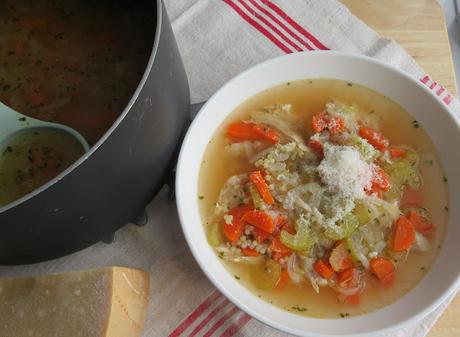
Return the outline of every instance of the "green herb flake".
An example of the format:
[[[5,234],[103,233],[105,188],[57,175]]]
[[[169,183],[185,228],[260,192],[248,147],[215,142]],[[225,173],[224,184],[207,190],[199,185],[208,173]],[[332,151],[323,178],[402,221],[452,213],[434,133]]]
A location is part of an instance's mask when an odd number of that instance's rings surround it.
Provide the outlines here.
[[[424,272],[425,270],[426,272],[426,268],[425,267],[421,267],[420,270]]]
[[[352,87],[354,85],[351,83],[347,83],[347,86]]]
[[[375,113],[375,109],[374,111],[373,109],[369,111],[369,114],[371,114]]]
[[[304,307],[301,307],[297,305],[296,306],[292,306],[291,309],[294,310],[298,311],[299,312],[304,312],[308,311],[308,309]]]
[[[22,122],[26,121],[26,117],[20,117],[18,120]]]
[[[291,85],[291,82],[287,82],[286,85],[289,86]]]
[[[350,314],[345,312],[346,313],[339,313],[340,317],[343,318],[350,316]]]
[[[219,258],[222,259],[223,259],[225,255],[224,252],[219,252],[218,255]]]
[[[234,275],[234,277],[236,280],[240,280],[240,277],[238,275]]]
[[[198,200],[203,200],[204,198],[205,197],[201,195],[197,197],[200,199]]]
[[[419,128],[419,124],[418,121],[414,120],[413,122],[412,120],[412,126],[415,128]]]
[[[448,206],[444,206],[445,211],[448,212],[449,210]]]
[[[447,177],[443,177],[443,181],[446,182],[448,181]]]

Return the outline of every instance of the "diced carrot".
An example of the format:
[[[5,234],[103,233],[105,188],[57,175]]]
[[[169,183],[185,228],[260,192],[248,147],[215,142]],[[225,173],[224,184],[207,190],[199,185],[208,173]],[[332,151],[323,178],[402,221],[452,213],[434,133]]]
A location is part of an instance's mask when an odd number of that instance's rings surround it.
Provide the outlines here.
[[[377,277],[384,286],[388,287],[392,285],[395,279],[395,266],[391,260],[383,257],[377,257],[370,260],[370,269],[373,274]]]
[[[346,247],[344,243],[341,243],[333,249],[329,257],[329,263],[334,271],[339,272],[350,268],[353,267],[353,263]]]
[[[326,262],[320,259],[319,259],[315,262],[314,267],[314,269],[321,277],[326,279],[330,279],[334,276],[334,272],[331,266]]]
[[[269,249],[273,252],[275,252],[285,254],[289,254],[292,252],[291,249],[290,249],[281,242],[279,235],[277,235],[272,241],[269,246]]]
[[[242,251],[243,255],[248,256],[255,257],[260,255],[259,252],[258,252],[254,249],[247,247],[248,248],[243,248]]]
[[[381,132],[369,127],[367,127],[361,126],[359,130],[359,134],[362,138],[366,139],[369,143],[377,149],[381,151],[383,151],[389,146],[389,142],[384,136]]]
[[[241,236],[244,230],[245,224],[241,220],[244,214],[245,214],[253,209],[253,205],[242,205],[234,208],[227,213],[233,217],[232,221],[229,225],[224,221],[223,230],[225,235],[230,242],[235,243]]]
[[[359,305],[360,303],[360,294],[359,292],[355,294],[347,296],[341,295],[339,295],[339,298],[341,302],[353,305]]]
[[[321,159],[325,156],[324,155],[323,147],[322,143],[316,140],[312,139],[311,138],[308,144],[312,151]]]
[[[394,147],[392,147],[389,149],[391,158],[395,159],[402,158],[406,156],[406,151],[402,149]]]
[[[408,250],[411,247],[415,240],[415,232],[413,224],[407,218],[402,216],[402,217],[398,218],[395,225],[394,235],[393,248],[394,251],[399,252]]]
[[[312,129],[314,133],[320,133],[326,129],[327,129],[329,120],[328,115],[326,112],[320,112],[313,116],[312,121]]]
[[[345,122],[341,117],[337,116],[331,116],[325,112],[320,112],[313,116],[312,121],[312,130],[316,133],[320,133],[328,129],[331,134],[337,134],[345,130]]]
[[[272,260],[279,262],[282,259],[291,255],[291,253],[284,253],[276,252],[272,252],[272,257],[271,255]]]
[[[274,144],[279,142],[279,136],[278,132],[268,127],[263,125],[259,125],[251,122],[243,122],[245,121],[232,124],[227,128],[226,132],[226,136],[231,140],[235,142],[250,141],[254,141],[258,140],[263,141],[267,141]]]
[[[290,279],[288,271],[285,269],[284,268],[281,272],[281,273],[275,286],[275,289],[280,290],[284,288],[286,286]]]
[[[283,214],[279,213],[279,214],[275,216],[274,220],[274,224],[277,230],[278,229],[282,229],[285,227],[290,227],[288,220]]]
[[[406,216],[408,219],[413,225],[415,230],[423,234],[427,234],[431,232],[433,230],[434,226],[428,219],[420,214],[416,211],[412,210],[410,210]]]
[[[268,239],[271,234],[256,227],[256,228],[253,229],[252,234],[257,242],[262,243],[266,240]]]
[[[360,276],[359,271],[355,268],[350,268],[343,271],[341,271],[338,275],[338,279],[337,279],[339,287],[346,289],[354,289],[358,287],[360,282]]]
[[[389,178],[388,174],[381,168],[378,166],[374,166],[372,179],[371,182],[372,183],[371,190],[373,192],[383,191],[384,192],[388,191],[390,187]]]
[[[249,174],[249,179],[253,182],[265,203],[269,205],[273,204],[274,203],[274,199],[270,192],[269,188],[265,180],[260,171],[254,171]]]
[[[415,206],[422,207],[424,200],[423,196],[422,191],[418,190],[413,190],[406,188],[400,201],[400,203],[401,207],[408,206]]]
[[[265,212],[257,210],[254,210],[247,212],[242,218],[243,221],[248,223],[260,229],[269,233],[273,233],[275,229],[274,223],[270,215],[269,215]]]

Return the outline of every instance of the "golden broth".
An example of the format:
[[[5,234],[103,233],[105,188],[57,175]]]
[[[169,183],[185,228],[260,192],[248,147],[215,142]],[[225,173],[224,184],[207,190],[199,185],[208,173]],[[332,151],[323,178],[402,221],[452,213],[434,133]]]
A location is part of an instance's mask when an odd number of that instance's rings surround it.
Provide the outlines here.
[[[417,284],[432,265],[441,246],[447,220],[448,198],[447,186],[436,150],[427,134],[411,115],[394,102],[380,94],[360,85],[334,80],[316,79],[291,82],[271,88],[254,96],[239,106],[224,122],[214,135],[206,150],[201,167],[199,181],[200,210],[203,223],[209,218],[220,191],[229,176],[247,172],[254,167],[243,160],[238,160],[222,149],[227,143],[223,132],[230,123],[247,117],[253,111],[272,104],[292,104],[294,113],[304,117],[305,125],[305,139],[311,135],[309,124],[313,115],[324,108],[325,104],[333,98],[348,104],[356,103],[360,108],[362,114],[375,114],[380,120],[381,130],[393,145],[404,144],[416,149],[421,155],[420,171],[424,180],[423,198],[425,206],[430,210],[433,222],[436,226],[436,231],[431,238],[432,250],[424,253],[412,251],[405,263],[398,267],[395,284],[389,289],[382,287],[375,278],[367,276],[365,289],[362,293],[360,306],[356,306],[340,303],[337,299],[336,293],[328,287],[322,287],[318,295],[305,280],[299,285],[290,284],[282,290],[261,291],[252,285],[249,274],[249,266],[228,262],[224,262],[230,273],[257,296],[281,308],[303,315],[327,318],[345,317],[364,314],[385,306],[397,300]]]

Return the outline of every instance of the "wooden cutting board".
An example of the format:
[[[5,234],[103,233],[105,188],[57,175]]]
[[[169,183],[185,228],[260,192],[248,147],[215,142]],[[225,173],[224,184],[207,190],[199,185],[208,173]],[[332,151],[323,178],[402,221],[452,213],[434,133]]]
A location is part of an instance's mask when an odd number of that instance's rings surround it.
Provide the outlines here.
[[[341,0],[350,10],[354,14],[383,36],[394,39],[401,44],[426,72],[433,78],[447,88],[452,94],[457,95],[457,86],[446,25],[442,8],[436,0]],[[460,337],[460,293],[459,293],[429,333],[427,337]]]

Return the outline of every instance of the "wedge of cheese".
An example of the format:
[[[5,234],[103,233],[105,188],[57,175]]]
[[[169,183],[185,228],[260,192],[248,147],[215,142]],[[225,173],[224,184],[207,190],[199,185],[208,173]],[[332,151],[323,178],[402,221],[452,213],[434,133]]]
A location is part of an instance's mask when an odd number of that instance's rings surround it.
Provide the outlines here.
[[[26,278],[8,278],[0,279],[0,337],[136,337],[141,335],[147,311],[149,291],[149,277],[147,273],[137,270],[118,267],[113,267]]]

